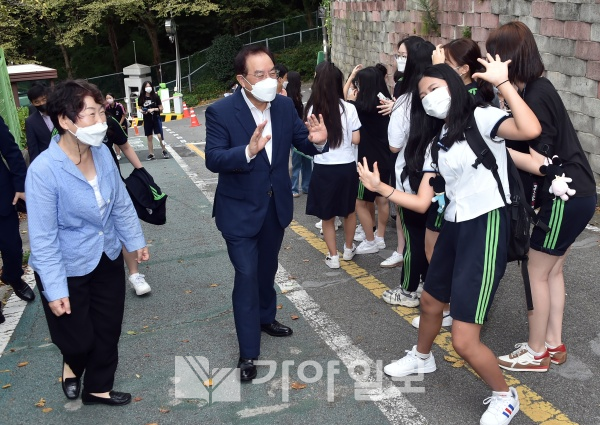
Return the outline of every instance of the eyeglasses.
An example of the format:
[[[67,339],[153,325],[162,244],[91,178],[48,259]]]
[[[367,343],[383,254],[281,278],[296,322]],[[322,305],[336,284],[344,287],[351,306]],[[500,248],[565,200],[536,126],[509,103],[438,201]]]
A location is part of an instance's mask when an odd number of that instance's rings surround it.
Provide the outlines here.
[[[246,73],[245,75],[251,75],[258,79],[264,79],[266,74],[267,76],[271,78],[278,78],[279,76],[279,71],[277,70],[272,70],[267,73],[263,71],[257,71],[252,74],[251,74]]]

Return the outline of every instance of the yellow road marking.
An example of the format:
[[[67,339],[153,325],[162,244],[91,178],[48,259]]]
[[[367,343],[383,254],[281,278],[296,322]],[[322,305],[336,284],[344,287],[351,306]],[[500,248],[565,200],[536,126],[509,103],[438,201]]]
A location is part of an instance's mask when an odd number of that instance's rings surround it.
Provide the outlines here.
[[[519,395],[520,405],[520,410],[536,423],[542,425],[572,425],[576,424],[558,409],[544,399],[529,387],[510,374],[503,372],[508,385],[515,387]],[[382,293],[389,288],[375,277],[352,261],[340,261],[341,268],[375,296],[381,298]],[[451,333],[442,327],[441,333],[436,337],[435,342],[447,355],[443,358],[454,367],[464,367],[477,376],[476,372],[456,353],[452,346]],[[303,238],[317,250],[325,255],[329,252],[324,241],[309,230],[295,221],[291,222],[290,229]],[[414,308],[408,308],[395,305],[392,309],[405,320],[410,323],[417,314]]]
[[[185,145],[189,148],[187,149],[189,149],[198,154],[201,158],[205,159],[205,153],[194,145],[189,143]]]

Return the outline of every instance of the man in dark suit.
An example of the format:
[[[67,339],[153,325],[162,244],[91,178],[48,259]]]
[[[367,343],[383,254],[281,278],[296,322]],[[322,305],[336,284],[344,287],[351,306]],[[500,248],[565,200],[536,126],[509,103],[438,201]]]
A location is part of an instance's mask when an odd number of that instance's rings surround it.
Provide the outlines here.
[[[26,119],[25,124],[26,135],[28,150],[31,162],[43,151],[48,148],[54,130],[54,126],[50,118],[46,113],[46,100],[48,93],[46,86],[36,83],[28,90],[27,94],[30,101],[36,110],[32,114],[30,109],[30,116]]]
[[[241,381],[250,381],[256,377],[256,367],[253,362],[259,357],[261,330],[272,336],[290,336],[293,330],[276,321],[276,294],[274,280],[278,265],[278,256],[285,229],[291,221],[293,213],[293,201],[288,166],[291,145],[306,154],[315,155],[323,151],[328,133],[322,121],[313,116],[308,119],[308,129],[298,116],[291,99],[277,94],[277,77],[272,54],[264,46],[247,46],[240,51],[234,61],[235,70],[240,88],[233,94],[211,105],[206,111],[206,167],[219,175],[218,184],[215,195],[213,211],[217,226],[226,241],[229,256],[235,270],[235,277],[232,297],[234,317],[240,352],[239,364]]]
[[[16,295],[26,301],[32,301],[35,297],[33,291],[21,278],[23,274],[22,263],[22,242],[19,230],[19,220],[15,205],[19,199],[25,200],[24,188],[26,173],[26,165],[20,150],[2,117],[0,116],[0,172],[0,250],[3,264],[0,278],[3,282],[12,286]],[[4,322],[4,316],[0,312],[0,323]]]

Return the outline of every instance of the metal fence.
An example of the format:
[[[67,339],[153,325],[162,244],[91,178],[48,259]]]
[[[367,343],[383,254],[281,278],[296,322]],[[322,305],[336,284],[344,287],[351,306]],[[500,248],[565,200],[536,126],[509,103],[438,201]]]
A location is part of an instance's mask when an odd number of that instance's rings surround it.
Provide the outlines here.
[[[294,47],[304,42],[322,40],[322,30],[320,26],[308,29],[308,22],[305,15],[300,15],[295,17],[258,27],[237,35],[245,45],[262,44],[266,45],[271,51],[276,52],[288,48]],[[210,75],[207,65],[207,54],[210,48],[207,48],[188,56],[180,59],[182,89],[191,91],[193,86]],[[117,99],[121,101],[124,97],[124,73],[117,73],[87,78],[86,80],[96,85],[104,94],[111,93]],[[151,82],[164,82],[171,92],[175,89],[176,61],[172,60],[151,66]],[[314,23],[318,22],[317,12],[314,12]]]

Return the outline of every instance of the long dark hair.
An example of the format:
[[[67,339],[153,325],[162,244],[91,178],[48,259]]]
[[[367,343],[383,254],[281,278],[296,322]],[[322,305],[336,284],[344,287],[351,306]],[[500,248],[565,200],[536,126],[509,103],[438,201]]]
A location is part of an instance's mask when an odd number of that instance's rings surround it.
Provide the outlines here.
[[[446,119],[448,131],[444,139],[444,145],[449,148],[453,143],[464,139],[464,131],[475,105],[471,95],[465,90],[463,81],[455,71],[447,64],[439,64],[428,66],[418,78],[418,82],[424,77],[431,77],[441,79],[446,82],[451,99],[450,108]],[[418,88],[412,92],[411,116],[409,137],[405,151],[405,158],[410,175],[422,172],[426,148],[436,136],[440,133],[445,121],[427,115],[423,107]]]
[[[287,89],[286,87],[287,96],[291,98],[297,111],[300,118],[303,118],[303,106],[301,88],[301,81],[300,74],[295,71],[289,71],[287,74],[288,82]]]
[[[468,65],[469,69],[469,76],[472,80],[472,75],[477,72],[485,71],[484,67],[476,60],[481,57],[481,51],[478,44],[471,39],[465,38],[460,38],[452,41],[443,46],[445,53],[450,58],[459,66]],[[483,79],[479,79],[477,82],[478,90],[482,98],[487,102],[492,102],[494,98],[494,92],[491,84]]]
[[[404,44],[406,48],[407,52],[408,52],[413,45],[419,42],[421,42],[425,41],[424,39],[418,36],[410,36],[400,40],[397,44],[397,51],[400,47],[400,46]],[[400,77],[401,79],[406,72],[406,68],[405,71],[401,73]],[[397,81],[396,77],[394,81]],[[409,54],[408,57],[410,56]]]
[[[486,42],[486,49],[492,56],[499,55],[502,61],[511,60],[508,69],[508,76],[511,82],[518,82],[526,84],[540,77],[544,71],[544,65],[535,40],[531,31],[526,25],[521,22],[510,22],[503,25],[491,32]]]
[[[343,95],[343,74],[334,64],[327,61],[318,64],[315,71],[315,78],[312,86],[311,93],[306,106],[303,119],[307,119],[308,111],[312,108],[312,114],[317,115],[322,114],[327,130],[329,147],[333,149],[337,148],[343,143],[343,136],[342,119],[341,114],[345,111],[342,103]]]
[[[380,103],[377,94],[380,92],[385,95],[388,99],[391,98],[388,88],[383,75],[379,68],[371,66],[360,70],[357,74],[353,84],[359,89],[355,103],[358,113],[378,113],[377,107]]]
[[[418,41],[410,46],[408,49],[408,56],[403,79],[400,86],[400,95],[411,92],[417,86],[418,82],[417,78],[422,73],[426,66],[431,65],[432,61],[431,57],[435,47],[433,44],[427,41]]]

